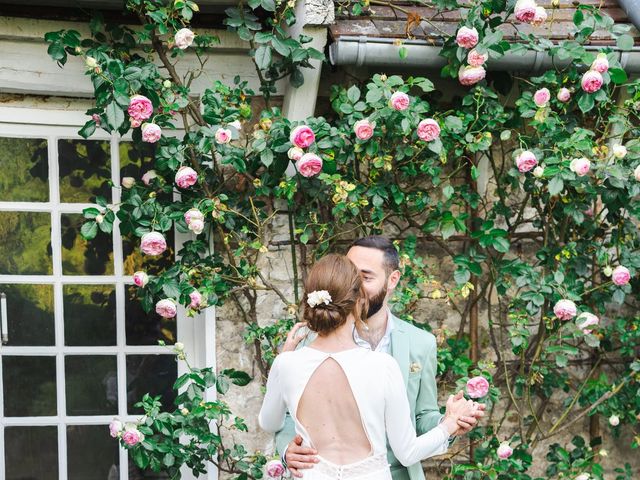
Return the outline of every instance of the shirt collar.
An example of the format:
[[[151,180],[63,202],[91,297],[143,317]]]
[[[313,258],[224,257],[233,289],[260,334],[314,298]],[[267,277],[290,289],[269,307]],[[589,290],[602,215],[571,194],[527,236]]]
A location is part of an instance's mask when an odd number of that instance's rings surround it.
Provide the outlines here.
[[[393,316],[389,308],[387,308],[387,323],[385,332],[379,344],[385,344],[390,343],[390,337],[391,333],[394,328],[394,323]],[[370,344],[364,339],[359,336],[357,329],[354,324],[354,338],[357,344],[370,348]]]

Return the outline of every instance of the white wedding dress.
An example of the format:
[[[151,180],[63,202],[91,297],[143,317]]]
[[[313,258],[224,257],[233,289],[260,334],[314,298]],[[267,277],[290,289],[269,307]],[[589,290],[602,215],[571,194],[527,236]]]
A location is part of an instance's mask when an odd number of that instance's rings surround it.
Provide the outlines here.
[[[295,351],[282,353],[274,360],[268,379],[265,397],[259,416],[259,425],[266,431],[275,433],[283,427],[286,411],[290,412],[295,423],[296,432],[303,438],[303,446],[314,447],[318,452],[319,462],[310,469],[301,470],[305,480],[357,479],[362,480],[392,480],[386,453],[386,437],[395,455],[402,464],[407,466],[429,457],[445,453],[449,444],[449,433],[443,426],[439,425],[421,436],[417,436],[410,417],[410,408],[401,372],[396,360],[390,355],[358,347],[334,353],[328,353],[306,346]],[[327,412],[322,406],[330,405],[332,400],[350,401],[349,392],[342,392],[336,387],[340,382],[322,384],[314,383],[313,396],[305,390],[314,374],[329,366],[328,359],[337,362],[355,401],[355,407],[359,412],[363,430],[371,447],[371,453],[362,459],[346,464],[337,464],[323,457],[323,451],[317,448],[298,417],[298,407],[304,394],[305,412],[313,411],[315,401],[318,406],[318,411]],[[331,419],[311,416],[302,420],[308,425],[313,423],[315,432],[321,431],[324,420],[331,424]]]

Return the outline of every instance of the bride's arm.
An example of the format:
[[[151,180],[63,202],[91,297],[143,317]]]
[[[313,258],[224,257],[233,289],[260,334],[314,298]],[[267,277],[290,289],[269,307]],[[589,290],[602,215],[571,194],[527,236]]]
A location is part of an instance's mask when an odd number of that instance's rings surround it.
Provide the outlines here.
[[[274,433],[282,429],[284,424],[287,407],[285,402],[280,380],[280,365],[281,355],[276,356],[271,367],[267,381],[266,392],[258,419],[260,427],[267,432]]]
[[[456,429],[455,421],[447,417],[438,425],[417,438],[411,418],[410,408],[402,375],[399,367],[395,360],[389,363],[388,376],[385,388],[385,421],[388,440],[395,456],[403,465],[408,466],[428,457],[445,453],[448,448],[450,433]]]

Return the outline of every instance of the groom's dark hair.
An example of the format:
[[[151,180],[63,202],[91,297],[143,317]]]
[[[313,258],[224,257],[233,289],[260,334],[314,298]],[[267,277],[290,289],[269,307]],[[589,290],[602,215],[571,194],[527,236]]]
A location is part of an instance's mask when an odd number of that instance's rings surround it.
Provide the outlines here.
[[[384,265],[388,275],[395,270],[399,269],[399,254],[391,240],[386,237],[377,235],[370,235],[372,236],[363,237],[356,240],[352,243],[350,248],[356,246],[376,249],[382,251],[384,255]]]

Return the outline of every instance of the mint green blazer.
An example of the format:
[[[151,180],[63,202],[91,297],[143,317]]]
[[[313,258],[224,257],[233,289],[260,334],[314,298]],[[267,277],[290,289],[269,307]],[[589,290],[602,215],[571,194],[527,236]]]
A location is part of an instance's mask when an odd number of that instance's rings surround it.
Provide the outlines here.
[[[418,328],[390,314],[393,319],[394,327],[391,333],[391,353],[398,363],[402,372],[410,406],[413,423],[418,435],[425,433],[438,425],[442,417],[437,404],[437,387],[436,383],[437,363],[436,339],[433,334]],[[420,463],[405,467],[399,463],[388,446],[388,460],[391,466],[393,480],[425,480],[424,472]],[[292,418],[287,414],[284,426],[275,436],[276,449],[281,454],[293,439],[295,435],[295,426]],[[313,338],[308,335],[298,346],[302,346],[311,342]]]

